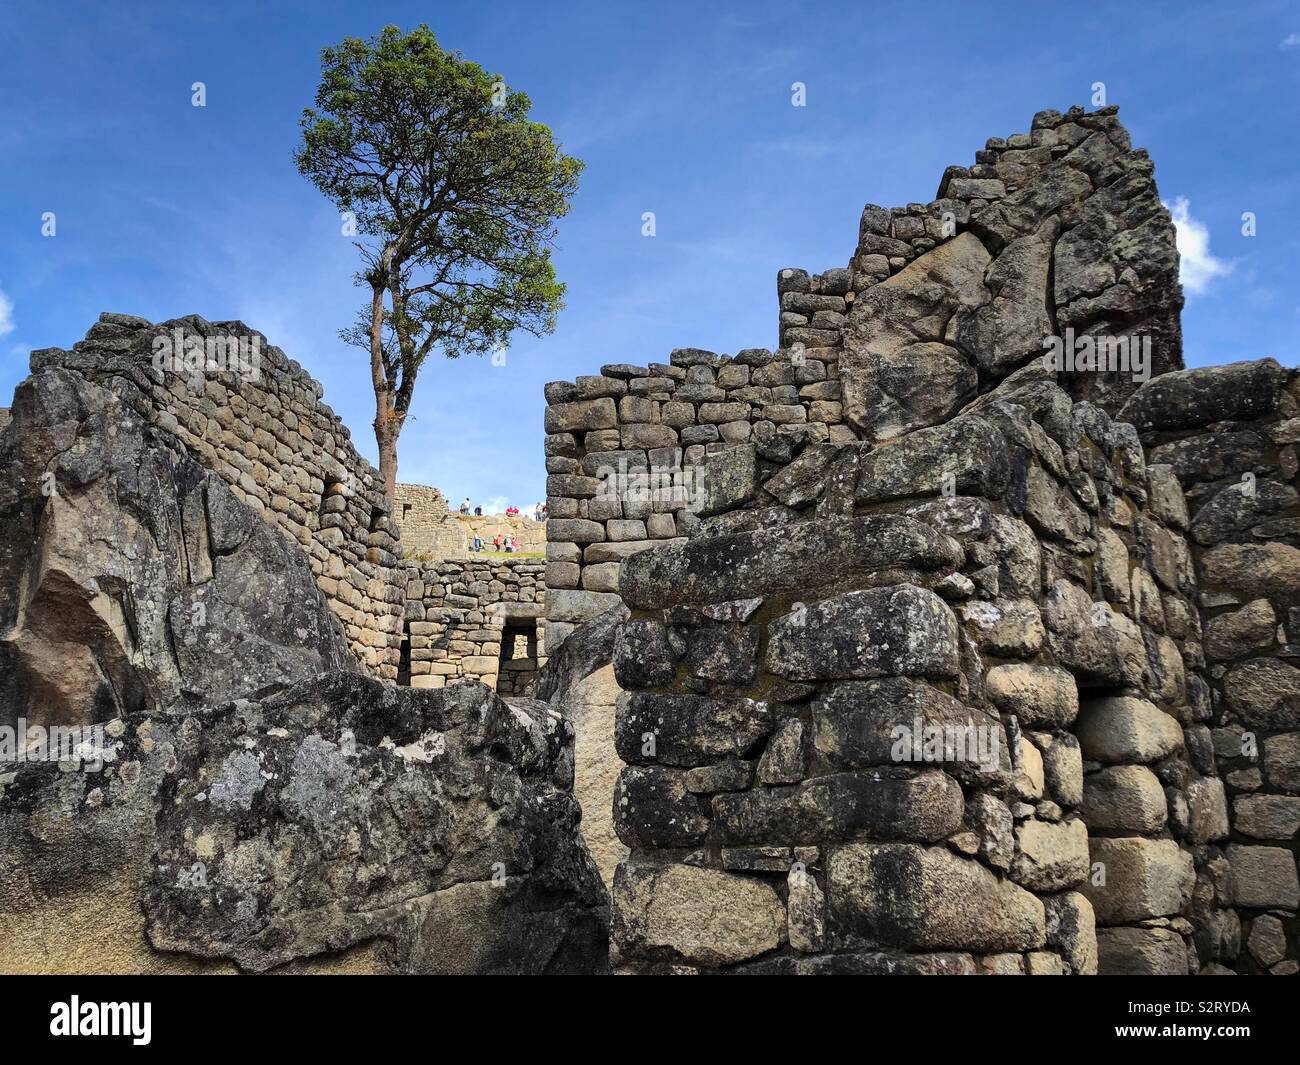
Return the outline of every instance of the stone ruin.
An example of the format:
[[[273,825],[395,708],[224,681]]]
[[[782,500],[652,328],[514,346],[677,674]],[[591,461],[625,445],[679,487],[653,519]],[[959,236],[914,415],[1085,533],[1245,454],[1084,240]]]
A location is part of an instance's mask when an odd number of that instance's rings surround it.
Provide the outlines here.
[[[489,546],[496,536],[514,537],[521,553],[541,553],[545,546],[544,524],[523,513],[519,516],[497,515],[465,515],[451,511],[442,492],[431,486],[397,483],[393,518],[400,529],[404,558],[434,561],[475,557],[470,545],[476,536]]]
[[[572,700],[583,810],[610,808],[611,822],[583,829],[612,889],[612,960],[628,972],[1153,974],[1296,972],[1300,798],[1300,510],[1294,485],[1300,436],[1300,375],[1271,360],[1183,370],[1175,231],[1155,188],[1152,165],[1109,109],[1036,114],[1029,133],[989,141],[972,167],[949,167],[932,203],[865,210],[848,268],[778,272],[780,348],[723,355],[683,348],[665,364],[604,366],[599,375],[548,385],[548,653]],[[1051,337],[1069,343],[1065,360],[1049,362]],[[610,742],[623,767],[608,772]]]
[[[365,464],[342,465],[347,436],[298,372],[272,349],[257,381],[227,373],[193,391],[148,363],[154,337],[174,330],[243,331],[194,319],[158,326],[108,314],[72,352],[36,351],[0,444],[0,744],[10,741],[0,766],[0,970],[7,972],[600,972],[607,967],[607,895],[576,829],[571,724],[536,698],[504,701],[481,683],[431,684],[432,639],[416,649],[404,618],[415,608],[451,624],[448,641],[475,611],[453,605],[460,569],[443,566],[425,582],[400,561],[400,544]],[[511,572],[500,604],[536,612],[536,575]],[[412,686],[394,684],[407,664]]]
[[[539,671],[548,661],[541,651],[545,630],[545,564],[538,561],[476,558],[463,562],[449,560],[434,566],[408,570],[405,607],[406,629],[397,683],[430,689],[474,679],[506,695],[533,696]]]
[[[405,493],[413,511],[395,514],[309,375],[243,324],[105,315],[71,351],[37,350],[0,433],[0,730],[23,727],[27,748],[0,764],[0,970],[8,972],[606,972],[882,973],[1296,973],[1300,809],[1300,498],[1300,375],[1271,360],[1183,370],[1175,239],[1145,152],[1134,150],[1113,109],[1036,114],[1029,133],[990,141],[971,167],[949,167],[932,204],[866,209],[847,268],[779,271],[779,346],[726,356],[682,348],[664,364],[615,366],[546,388],[547,560],[466,558],[406,531],[445,524],[434,489]],[[159,342],[208,345],[253,337],[261,344],[258,372],[165,373],[150,362]],[[1100,365],[1045,363],[1047,337],[1099,354]],[[71,728],[77,744],[43,759],[39,747]]]

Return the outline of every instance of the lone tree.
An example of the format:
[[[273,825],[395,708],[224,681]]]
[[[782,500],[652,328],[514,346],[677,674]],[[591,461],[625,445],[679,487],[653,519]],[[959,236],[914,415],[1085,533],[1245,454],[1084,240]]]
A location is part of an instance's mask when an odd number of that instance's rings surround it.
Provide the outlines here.
[[[339,335],[369,352],[376,407],[374,426],[386,494],[392,503],[397,471],[397,442],[408,415],[419,369],[436,346],[451,358],[501,347],[517,328],[539,336],[553,331],[564,291],[551,262],[556,220],[568,212],[583,164],[560,151],[548,127],[529,119],[530,100],[458,53],[444,50],[426,24],[407,34],[390,25],[368,41],[352,37],[322,51],[322,76],[313,107],[303,110],[302,141],[294,156],[298,168],[340,209],[344,234],[356,234],[363,263],[356,282],[371,294],[356,323]]]

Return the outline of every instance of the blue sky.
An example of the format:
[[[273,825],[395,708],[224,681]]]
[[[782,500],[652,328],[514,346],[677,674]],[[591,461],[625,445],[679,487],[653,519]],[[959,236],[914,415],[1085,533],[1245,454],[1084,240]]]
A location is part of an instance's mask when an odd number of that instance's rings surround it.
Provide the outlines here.
[[[452,497],[528,506],[544,494],[541,385],[617,362],[665,361],[673,346],[729,351],[776,343],[776,270],[846,265],[862,205],[930,201],[946,164],[969,164],[987,137],[1027,131],[1034,111],[1087,103],[1100,80],[1139,145],[1151,150],[1163,199],[1181,209],[1189,264],[1198,282],[1183,316],[1189,366],[1271,355],[1292,366],[1300,359],[1300,240],[1294,195],[1300,188],[1300,6],[1293,2],[1123,3],[684,3],[165,3],[5,1],[0,26],[0,406],[25,375],[30,348],[72,344],[105,309],[164,319],[189,313],[248,322],[315,374],[363,454],[375,460],[367,363],[335,335],[352,320],[362,294],[351,284],[357,256],[330,207],[292,165],[298,117],[315,92],[320,47],[394,23],[406,28],[428,21],[445,47],[458,49],[532,96],[534,112],[587,167],[572,213],[561,221],[556,266],[570,291],[554,335],[518,338],[501,367],[479,359],[427,363],[400,446],[400,479],[436,484]],[[207,107],[190,106],[192,82],[207,84]],[[791,107],[792,82],[807,85],[807,107]],[[41,215],[56,212],[57,237],[41,237]],[[1241,235],[1242,212],[1257,214],[1257,236]],[[655,212],[657,235],[640,235],[645,211]]]

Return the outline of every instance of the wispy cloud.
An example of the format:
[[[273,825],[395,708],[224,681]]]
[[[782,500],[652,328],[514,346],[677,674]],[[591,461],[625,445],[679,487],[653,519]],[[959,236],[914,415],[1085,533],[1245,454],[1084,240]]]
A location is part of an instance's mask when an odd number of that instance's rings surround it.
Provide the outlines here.
[[[1180,257],[1180,279],[1187,292],[1194,295],[1200,295],[1207,291],[1212,281],[1232,273],[1234,263],[1213,256],[1210,247],[1210,234],[1207,226],[1190,215],[1190,202],[1184,197],[1176,197],[1172,205],[1164,204],[1170,210],[1176,229],[1176,244]]]
[[[0,337],[6,336],[14,330],[15,324],[13,316],[14,306],[12,302],[1,289],[0,292]]]
[[[1293,32],[1286,37],[1281,42],[1281,47],[1284,49],[1292,48],[1300,46],[1300,33]]]

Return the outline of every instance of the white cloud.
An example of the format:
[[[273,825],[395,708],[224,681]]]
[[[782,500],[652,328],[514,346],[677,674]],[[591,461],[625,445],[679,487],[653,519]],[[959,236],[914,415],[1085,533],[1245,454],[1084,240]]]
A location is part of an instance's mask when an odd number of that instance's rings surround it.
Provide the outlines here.
[[[485,515],[498,515],[503,514],[508,504],[507,500],[505,496],[496,496],[488,499],[481,504]]]
[[[1203,294],[1214,279],[1231,274],[1234,264],[1216,257],[1210,251],[1210,237],[1208,228],[1190,215],[1190,202],[1184,197],[1176,197],[1172,205],[1164,204],[1170,210],[1176,229],[1176,244],[1180,257],[1180,280],[1189,294],[1196,295]]]
[[[14,331],[15,326],[13,315],[14,307],[12,301],[0,289],[0,338]]]
[[[1281,45],[1282,49],[1300,46],[1300,33],[1292,33],[1282,40]]]

